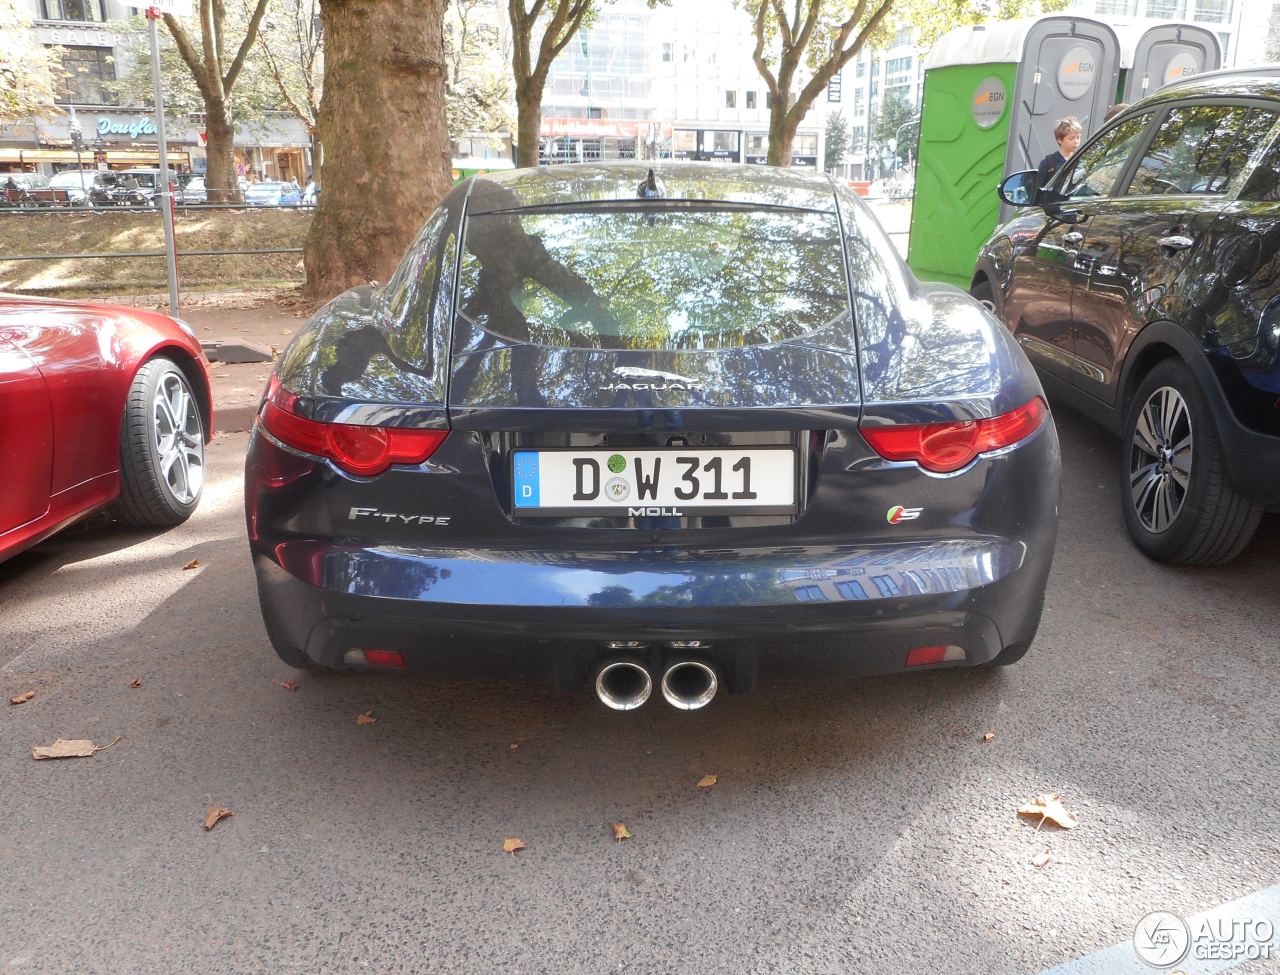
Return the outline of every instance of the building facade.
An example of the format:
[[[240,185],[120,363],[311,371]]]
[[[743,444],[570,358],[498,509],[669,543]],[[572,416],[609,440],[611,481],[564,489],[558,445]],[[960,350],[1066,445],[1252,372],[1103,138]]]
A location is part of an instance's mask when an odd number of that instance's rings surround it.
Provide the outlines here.
[[[135,18],[145,9],[113,0],[17,0],[36,42],[60,52],[63,72],[49,117],[0,127],[0,172],[30,170],[50,174],[66,168],[122,168],[158,165],[157,125],[153,105],[127,105],[115,92],[112,84],[132,70],[138,57],[146,54],[145,34]],[[310,139],[301,121],[286,113],[274,113],[261,123],[238,125],[235,143],[239,170],[269,178],[305,180],[310,171]],[[202,173],[207,165],[201,121],[197,115],[166,127],[170,163],[179,169]]]

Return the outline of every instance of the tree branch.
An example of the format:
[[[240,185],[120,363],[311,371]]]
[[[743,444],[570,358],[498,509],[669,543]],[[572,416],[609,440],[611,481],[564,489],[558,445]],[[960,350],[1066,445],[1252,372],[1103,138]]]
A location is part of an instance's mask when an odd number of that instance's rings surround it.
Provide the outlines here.
[[[163,18],[168,29],[175,42],[175,46],[181,58],[191,72],[202,94],[212,95],[204,65],[189,36],[178,20],[169,14],[164,14]]]
[[[223,79],[223,86],[225,91],[231,90],[242,68],[248,53],[257,37],[260,25],[266,11],[268,0],[258,0],[258,5],[249,24],[243,41],[234,61]]]
[[[753,60],[759,72],[766,82],[772,95],[777,96],[777,81],[764,56],[765,31],[768,8],[767,0],[759,0],[759,9],[757,13],[755,26],[756,44],[753,54]]]

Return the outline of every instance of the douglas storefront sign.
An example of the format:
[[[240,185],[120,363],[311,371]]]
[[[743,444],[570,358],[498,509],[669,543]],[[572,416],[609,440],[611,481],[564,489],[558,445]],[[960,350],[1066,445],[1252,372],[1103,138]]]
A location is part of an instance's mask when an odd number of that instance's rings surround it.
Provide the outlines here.
[[[105,116],[99,118],[97,128],[98,135],[126,135],[135,140],[142,135],[154,135],[158,132],[156,126],[151,118],[144,117],[125,121],[117,121]]]

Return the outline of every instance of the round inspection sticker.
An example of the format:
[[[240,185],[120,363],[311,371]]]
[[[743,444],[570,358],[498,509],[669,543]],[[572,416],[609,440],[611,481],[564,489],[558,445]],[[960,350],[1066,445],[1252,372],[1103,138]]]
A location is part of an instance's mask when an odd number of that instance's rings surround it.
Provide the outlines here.
[[[630,495],[630,485],[628,481],[621,477],[615,477],[610,479],[605,483],[604,490],[605,495],[611,500],[617,502],[623,501]]]
[[[1000,78],[992,76],[983,80],[976,89],[971,107],[974,121],[979,128],[988,129],[997,124],[1004,115],[1006,97],[1004,85]]]
[[[1077,100],[1085,95],[1092,87],[1097,67],[1094,53],[1088,46],[1078,45],[1069,50],[1060,64],[1058,72],[1058,88],[1063,96],[1072,100]]]

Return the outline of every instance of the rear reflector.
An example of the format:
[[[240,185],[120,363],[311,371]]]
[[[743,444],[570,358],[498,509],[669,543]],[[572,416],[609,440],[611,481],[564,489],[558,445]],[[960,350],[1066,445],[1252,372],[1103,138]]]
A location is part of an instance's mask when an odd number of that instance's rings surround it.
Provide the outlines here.
[[[968,656],[963,648],[953,645],[920,647],[910,650],[906,656],[905,667],[911,667],[964,660]]]
[[[405,668],[405,662],[402,654],[395,651],[372,649],[365,649],[363,652],[365,660],[370,666]]]
[[[279,441],[300,451],[326,458],[347,472],[360,476],[372,476],[382,473],[394,464],[420,464],[431,456],[447,436],[447,430],[370,426],[320,422],[300,417],[295,411],[298,397],[283,387],[276,376],[272,376],[262,417],[263,426]]]
[[[871,447],[884,459],[896,461],[914,461],[927,470],[937,473],[948,473],[960,470],[980,454],[1010,446],[1024,439],[1040,427],[1047,412],[1044,402],[1037,396],[1019,408],[997,417],[977,420],[913,425],[897,425],[861,428],[861,433]]]

